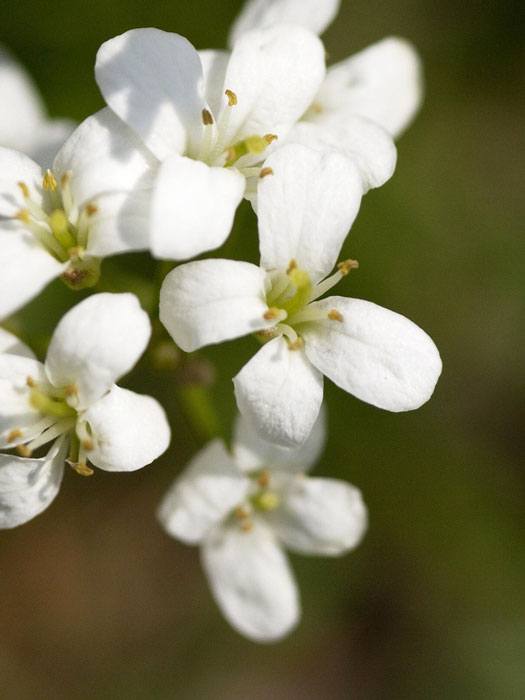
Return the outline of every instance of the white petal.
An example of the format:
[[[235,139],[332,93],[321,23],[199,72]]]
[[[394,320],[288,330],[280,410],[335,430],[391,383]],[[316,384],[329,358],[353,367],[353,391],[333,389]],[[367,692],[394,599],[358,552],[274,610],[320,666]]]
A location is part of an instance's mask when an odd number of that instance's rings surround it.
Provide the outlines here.
[[[231,90],[237,95],[237,105],[231,109],[229,132],[229,142],[257,134],[272,133],[283,139],[291,127],[305,112],[313,100],[325,75],[324,49],[319,39],[306,29],[291,25],[279,25],[268,29],[252,31],[244,35],[235,45],[225,77],[224,88]]]
[[[258,190],[258,208],[261,263],[264,268],[285,270],[293,258],[300,269],[306,269],[315,283],[324,277],[333,269],[345,238],[357,214],[361,202],[362,186],[359,174],[349,159],[333,151],[320,151],[294,144],[279,149],[267,159],[266,165],[272,168],[274,174],[261,179]]]
[[[420,60],[414,48],[405,40],[393,36],[372,45],[364,50],[329,69],[324,83],[315,101],[323,111],[320,115],[340,112],[341,116],[355,114],[366,117],[378,123],[394,136],[398,136],[406,129],[418,110],[422,100],[422,81]]]
[[[37,459],[22,458],[10,455],[0,455],[0,528],[4,529],[16,527],[30,520],[45,510],[51,503],[58,493],[62,479],[64,467],[64,461],[67,451],[68,439],[61,438],[55,442],[45,457]]]
[[[131,129],[106,107],[85,120],[73,133],[60,150],[55,160],[53,168],[56,175],[60,176],[69,170],[72,174],[71,189],[75,203],[79,206],[96,199],[98,195],[105,193],[117,193],[129,191],[142,182],[144,175],[159,162],[151,155]]]
[[[30,191],[31,197],[37,204],[41,204],[42,200],[41,188],[42,178],[42,169],[32,160],[23,154],[11,149],[0,147],[0,225],[2,232],[8,225],[8,230],[12,230],[13,226],[9,227],[6,218],[14,216],[19,210],[25,208],[25,201],[18,183],[23,181]]]
[[[267,515],[268,521],[286,547],[303,554],[324,555],[332,556],[342,554],[355,547],[360,541],[366,529],[367,523],[367,512],[360,491],[351,485],[341,480],[324,478],[313,478],[297,475],[288,480],[285,490],[280,493],[282,500],[280,507]]]
[[[234,508],[242,503],[248,493],[250,482],[241,472],[221,440],[214,440],[198,453],[190,462],[180,477],[176,479],[162,501],[158,513],[159,519],[169,534],[189,544],[197,544],[216,525],[224,519]]]
[[[28,231],[21,230],[8,232],[2,229],[2,222],[0,222],[0,268],[2,272],[0,276],[0,320],[12,314],[40,293],[50,281],[60,276],[65,267],[43,248]]]
[[[35,355],[31,349],[17,337],[4,329],[0,328],[0,354],[11,354],[36,359]]]
[[[247,419],[240,415],[236,418],[234,430],[233,450],[237,464],[243,471],[248,472],[263,468],[274,470],[282,469],[288,472],[304,472],[311,468],[317,461],[324,447],[326,435],[326,411],[321,408],[319,415],[307,440],[300,446],[296,448],[286,448],[262,439]]]
[[[76,125],[72,121],[65,119],[44,120],[36,130],[29,146],[26,152],[32,158],[42,167],[46,169],[51,168],[54,160],[59,150],[73,131]]]
[[[291,631],[298,621],[300,614],[297,588],[286,557],[271,533],[263,524],[256,523],[250,532],[246,532],[236,526],[216,528],[204,542],[202,550],[202,561],[215,599],[225,617],[236,630],[254,641],[263,642],[276,641]]]
[[[30,390],[27,384],[27,378],[31,377],[37,382],[47,384],[43,365],[34,359],[18,355],[6,354],[0,354],[0,448],[4,448],[9,445],[13,446],[34,437],[34,427],[42,418],[41,414],[30,405],[29,398]],[[9,435],[15,429],[22,433],[18,439],[9,439]]]
[[[197,51],[184,37],[152,28],[131,30],[104,43],[98,51],[95,71],[98,84],[107,103],[119,117],[134,129],[148,147],[158,158],[163,159],[170,154],[183,152],[192,130],[202,131],[202,111],[204,104],[202,93],[202,69]]]
[[[46,370],[50,380],[56,386],[76,385],[78,392],[78,408],[85,408],[111,388],[114,382],[133,367],[146,348],[151,332],[151,326],[147,314],[142,310],[136,297],[132,293],[118,294],[101,293],[89,297],[68,311],[56,328],[49,347],[46,362]]]
[[[305,342],[305,353],[315,366],[342,389],[375,406],[396,412],[416,409],[430,398],[442,369],[439,353],[431,338],[421,329],[405,317],[364,300],[339,297],[331,297],[310,306],[324,313],[334,308],[342,314],[343,322],[328,320],[309,324],[302,332]]]
[[[286,447],[295,447],[305,442],[311,432],[319,413],[323,396],[323,377],[311,364],[301,350],[290,350],[286,342],[281,338],[275,338],[265,344],[234,378],[235,394],[238,408],[262,438]]]
[[[324,151],[330,148],[347,156],[355,165],[361,174],[364,194],[370,189],[382,186],[392,175],[395,169],[397,158],[397,151],[391,136],[380,126],[366,118],[355,115],[346,114],[326,119],[319,123],[299,122],[292,130],[287,138],[286,143],[301,143],[307,146]]]
[[[151,241],[152,251],[155,257],[181,260],[190,258],[209,250],[215,249],[224,243],[232,228],[235,212],[244,195],[245,179],[237,170],[209,166],[203,162],[176,155],[165,160],[160,167],[154,187],[151,216]]]
[[[200,50],[198,53],[201,61],[203,73],[203,89],[205,100],[209,107],[212,114],[219,114],[224,98],[224,80],[230,58],[230,52],[223,50]]]
[[[229,42],[231,46],[245,33],[253,29],[261,29],[280,23],[298,24],[318,34],[322,34],[335,17],[339,10],[340,0],[247,0],[234,23],[230,33]]]
[[[45,118],[43,104],[34,84],[25,70],[12,57],[4,48],[0,46],[0,101],[2,105],[0,112],[0,145],[23,151],[27,150],[32,142],[35,131]]]
[[[217,259],[189,262],[176,268],[166,276],[160,292],[160,319],[177,344],[186,352],[191,352],[203,346],[243,336],[263,329],[274,323],[262,318],[268,307],[265,301],[265,272],[255,265],[243,262]]]
[[[141,468],[152,462],[168,448],[170,440],[170,429],[162,406],[152,397],[138,394],[115,385],[107,394],[93,404],[80,417],[89,424],[94,440],[95,448],[87,453],[89,461],[96,466],[107,471],[133,471]]]

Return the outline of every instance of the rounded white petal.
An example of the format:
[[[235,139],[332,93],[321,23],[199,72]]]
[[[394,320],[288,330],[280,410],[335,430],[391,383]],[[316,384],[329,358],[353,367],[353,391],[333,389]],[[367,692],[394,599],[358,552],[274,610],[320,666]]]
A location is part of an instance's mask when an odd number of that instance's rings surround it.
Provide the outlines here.
[[[35,355],[31,349],[17,337],[4,329],[0,327],[0,354],[11,354],[36,359]]]
[[[152,152],[161,160],[170,154],[183,152],[192,131],[201,131],[204,102],[202,94],[202,69],[198,54],[192,45],[182,36],[152,28],[131,30],[104,43],[98,51],[95,70],[97,82],[107,103],[120,118],[133,128]]]
[[[298,143],[324,151],[328,149],[333,149],[347,156],[358,169],[362,179],[364,194],[370,189],[382,186],[394,174],[397,158],[397,152],[392,137],[382,127],[366,118],[352,114],[350,115],[336,115],[319,123],[299,122],[292,130],[287,138],[287,143]]]
[[[263,468],[274,470],[282,469],[288,472],[304,472],[310,469],[317,461],[324,447],[326,435],[326,412],[322,407],[312,430],[305,442],[297,448],[287,448],[262,439],[249,421],[241,415],[237,416],[234,427],[233,452],[237,463],[242,471],[248,472]]]
[[[198,52],[201,62],[203,73],[203,89],[205,100],[209,107],[212,114],[219,114],[224,98],[224,81],[230,57],[230,52],[225,50],[201,50]]]
[[[35,131],[33,138],[26,152],[32,158],[43,168],[51,168],[54,160],[59,150],[73,131],[76,126],[74,122],[66,119],[55,119],[43,121]]]
[[[107,394],[93,404],[80,417],[89,424],[95,447],[86,454],[92,464],[106,471],[134,471],[151,463],[168,448],[170,440],[170,430],[164,410],[156,399],[115,386]]]
[[[284,490],[280,492],[281,504],[276,510],[267,514],[268,521],[280,539],[287,548],[302,554],[333,556],[343,554],[356,546],[361,540],[367,525],[367,510],[359,490],[344,481],[326,478],[314,478],[297,475],[288,480]]]
[[[309,361],[302,350],[290,350],[284,338],[275,338],[264,345],[233,379],[237,404],[239,410],[262,438],[286,447],[295,447],[305,442],[312,430],[319,413],[323,396],[323,379],[321,374]]]
[[[55,498],[60,488],[64,469],[64,461],[67,451],[68,439],[60,438],[53,445],[45,457],[37,459],[22,458],[10,455],[0,455],[0,529],[12,528],[27,522],[45,510]]]
[[[6,49],[0,46],[0,98],[2,106],[0,113],[0,145],[26,151],[32,143],[34,134],[45,117],[43,104],[33,82],[21,65],[17,63]]]
[[[420,60],[416,51],[411,44],[400,38],[390,37],[378,42],[329,69],[325,80],[315,101],[321,109],[320,118],[331,113],[338,113],[342,116],[356,114],[366,117],[378,123],[396,138],[406,129],[420,107],[423,92]]]
[[[298,622],[300,611],[297,587],[285,555],[268,528],[261,523],[254,523],[254,527],[247,532],[234,525],[230,527],[219,526],[203,541],[202,560],[214,598],[228,621],[238,632],[255,641],[262,642],[276,641],[291,631]]]
[[[0,147],[0,230],[10,230],[19,225],[7,220],[19,211],[25,208],[25,201],[18,183],[23,182],[29,189],[32,200],[39,204],[43,201],[41,188],[42,180],[42,169],[31,159],[24,154],[11,149]]]
[[[165,496],[158,510],[158,517],[169,534],[189,544],[197,544],[216,525],[224,519],[234,508],[242,503],[248,493],[250,482],[241,472],[221,440],[214,440],[195,455],[179,478],[177,478]]]
[[[432,394],[442,369],[441,359],[433,341],[423,330],[403,316],[367,301],[340,297],[330,297],[322,301],[314,303],[310,306],[325,314],[335,308],[343,317],[342,322],[329,320],[308,324],[302,332],[305,342],[305,352],[311,363],[342,389],[377,407],[396,412],[416,409],[427,401]]]
[[[258,267],[249,263],[218,259],[189,262],[176,268],[167,275],[162,286],[160,296],[160,319],[176,343],[186,352],[191,352],[203,346],[243,336],[263,329],[275,322],[262,318],[268,307],[265,301],[265,272]]]
[[[151,333],[151,325],[147,314],[142,310],[136,297],[132,293],[117,294],[101,293],[89,297],[72,308],[61,320],[55,330],[48,351],[45,366],[51,383],[58,387],[76,385],[78,402],[76,407],[81,409],[87,407],[110,389],[115,381],[131,369],[145,350]]]
[[[211,167],[200,161],[176,155],[165,160],[160,167],[154,185],[151,209],[151,244],[153,255],[159,258],[184,260],[216,248],[223,244],[231,230],[236,210],[242,199],[245,187],[245,178],[235,169]]]
[[[237,104],[231,110],[228,134],[228,143],[257,134],[262,135],[270,133],[283,139],[291,127],[305,112],[317,93],[325,74],[324,49],[321,42],[315,35],[299,26],[279,25],[263,30],[255,30],[244,35],[236,44],[232,52],[224,83],[224,89],[232,90],[237,95]]]
[[[300,25],[318,34],[322,34],[335,17],[339,10],[340,0],[247,0],[233,25],[229,38],[230,45],[234,44],[244,33],[253,29],[262,29],[280,23],[287,23]]]
[[[293,144],[279,149],[268,158],[265,165],[272,168],[274,174],[261,179],[258,189],[258,208],[261,266],[268,270],[274,269],[285,270],[293,258],[299,268],[308,271],[314,283],[319,281],[333,269],[339,255],[341,247],[358,212],[363,189],[359,173],[349,159],[332,150],[320,151],[297,144]]]
[[[27,378],[30,377],[39,383],[47,384],[43,365],[36,360],[28,357],[6,353],[0,355],[0,448],[4,448],[18,444],[34,437],[34,428],[40,421],[42,417],[40,413],[32,407],[29,400],[31,391],[27,385]],[[13,430],[22,433],[15,439],[9,439]]]

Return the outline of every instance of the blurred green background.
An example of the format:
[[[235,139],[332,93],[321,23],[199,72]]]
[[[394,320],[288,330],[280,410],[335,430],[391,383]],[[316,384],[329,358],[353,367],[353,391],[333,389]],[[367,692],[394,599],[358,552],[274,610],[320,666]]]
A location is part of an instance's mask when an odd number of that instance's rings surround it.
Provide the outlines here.
[[[5,699],[62,698],[190,699],[419,698],[522,699],[525,695],[525,562],[523,438],[523,295],[524,149],[524,20],[518,3],[345,0],[339,18],[324,37],[332,62],[392,33],[407,37],[419,48],[425,65],[427,93],[423,111],[399,143],[399,165],[389,184],[367,195],[343,254],[359,259],[361,269],[347,278],[339,293],[365,298],[405,314],[432,335],[442,354],[445,369],[432,401],[416,413],[393,415],[363,404],[328,384],[326,394],[331,428],[326,453],[316,472],[347,478],[363,490],[370,512],[370,529],[361,547],[343,559],[292,558],[302,592],[304,615],[298,631],[274,646],[256,646],[230,630],[211,600],[196,552],[166,537],[153,516],[163,491],[201,443],[179,407],[175,379],[143,362],[125,384],[157,395],[169,411],[173,429],[172,447],[162,461],[136,474],[120,475],[98,471],[89,481],[67,472],[61,492],[51,508],[26,526],[0,534],[0,696]],[[37,1],[1,0],[0,40],[10,46],[36,79],[52,114],[80,120],[103,105],[91,72],[100,42],[131,27],[154,26],[184,34],[199,48],[221,47],[241,0],[146,2],[141,0]],[[9,326],[36,343],[41,354],[60,314],[80,299],[57,282],[13,320]],[[234,411],[230,378],[252,353],[251,339],[210,349],[202,354],[216,364],[217,380],[212,390],[226,428]],[[146,256],[133,255],[104,263],[107,288],[134,286],[147,302],[147,285],[154,269]],[[256,221],[248,205],[242,205],[232,237],[220,255],[257,261]]]

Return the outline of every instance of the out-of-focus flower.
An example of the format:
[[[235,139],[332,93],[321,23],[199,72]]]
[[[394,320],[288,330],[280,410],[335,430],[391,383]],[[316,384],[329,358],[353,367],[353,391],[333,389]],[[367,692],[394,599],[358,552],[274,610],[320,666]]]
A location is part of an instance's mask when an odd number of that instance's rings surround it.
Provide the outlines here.
[[[10,528],[26,522],[47,508],[58,492],[64,471],[64,460],[82,476],[94,473],[87,463],[107,471],[133,471],[150,463],[168,448],[170,432],[163,409],[155,399],[116,386],[115,382],[132,368],[146,347],[151,331],[149,319],[133,294],[96,294],[78,304],[63,317],[53,335],[45,363],[37,362],[29,350],[4,331],[0,335],[1,352],[0,357],[0,449],[16,449],[21,456],[0,454],[0,528]],[[45,457],[33,458],[31,453],[49,442],[53,443]]]
[[[86,120],[77,128],[57,154],[51,169],[44,170],[28,157],[16,151],[0,147],[0,313],[0,318],[5,318],[38,294],[53,279],[60,276],[71,288],[80,289],[94,285],[99,279],[100,258],[125,251],[148,248],[148,213],[149,201],[148,180],[154,160],[129,128],[107,108]]]
[[[414,47],[406,40],[396,37],[388,37],[330,67],[322,86],[303,117],[303,121],[315,123],[324,127],[325,135],[341,143],[357,129],[365,127],[357,117],[366,118],[381,126],[394,137],[398,136],[409,126],[421,104],[423,92],[420,60]],[[236,42],[246,32],[262,27],[270,27],[278,23],[289,22],[310,28],[313,32],[322,33],[335,17],[341,3],[336,0],[248,0],[232,28],[230,42]],[[306,131],[310,140],[315,132]]]
[[[255,332],[265,344],[234,379],[238,408],[249,418],[264,439],[292,447],[305,441],[323,403],[323,374],[346,391],[371,404],[394,412],[415,409],[430,398],[442,368],[439,354],[431,338],[407,318],[366,301],[336,296],[318,300],[356,265],[353,261],[342,262],[329,278],[347,232],[356,215],[361,197],[359,177],[349,160],[336,153],[323,153],[298,145],[289,145],[275,152],[266,162],[274,173],[259,184],[258,207],[261,265],[219,259],[191,262],[176,268],[167,276],[161,289],[160,318],[175,341],[185,352]]]
[[[181,36],[154,29],[132,30],[103,44],[99,51],[96,66],[97,81],[108,106],[131,127],[160,162],[152,202],[150,226],[152,252],[158,258],[186,259],[221,245],[229,234],[236,209],[247,189],[253,192],[265,158],[275,145],[283,140],[314,99],[325,75],[323,46],[314,34],[300,27],[277,26],[246,33],[235,45],[231,54],[221,51],[198,52]]]
[[[6,48],[0,45],[0,102],[2,106],[0,112],[0,146],[14,149],[25,153],[45,168],[50,167],[57,152],[75,127],[74,123],[64,119],[49,119],[39,94],[33,82],[25,70],[11,55]]]
[[[196,455],[165,496],[158,513],[161,522],[169,534],[187,543],[200,545],[203,565],[216,601],[229,623],[242,634],[258,642],[275,641],[291,631],[301,617],[297,587],[283,548],[307,555],[336,556],[346,553],[359,543],[366,528],[367,513],[359,490],[340,480],[305,476],[320,454],[324,440],[324,424],[322,414],[303,448],[290,450],[264,443],[243,419],[237,420],[232,454],[228,452],[221,440],[214,440]]]

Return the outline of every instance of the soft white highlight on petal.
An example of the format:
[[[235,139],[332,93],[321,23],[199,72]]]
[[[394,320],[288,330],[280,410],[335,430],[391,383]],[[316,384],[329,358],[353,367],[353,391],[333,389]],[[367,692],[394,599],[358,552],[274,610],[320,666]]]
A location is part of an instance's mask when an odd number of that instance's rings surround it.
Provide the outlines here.
[[[284,338],[275,338],[265,344],[234,378],[235,396],[239,410],[253,426],[262,438],[286,447],[295,447],[303,443],[308,437],[318,416],[323,396],[323,381],[321,373],[312,366],[302,350],[290,350]]]
[[[262,318],[268,307],[265,301],[265,274],[263,270],[249,263],[217,259],[210,259],[183,264],[167,274],[161,289],[160,300],[160,319],[177,344],[188,353],[200,347],[249,334],[275,323]]]
[[[188,544],[197,544],[247,496],[250,482],[241,472],[221,440],[213,440],[192,459],[182,474],[174,483],[163,499],[158,512],[158,517],[168,533]]]
[[[367,510],[359,490],[344,481],[326,478],[314,478],[297,475],[289,479],[284,489],[280,492],[281,506],[267,515],[268,521],[287,548],[302,554],[331,556],[340,555],[350,550],[360,542],[367,525]]]
[[[152,28],[131,30],[102,44],[98,52],[95,71],[98,84],[107,103],[120,118],[133,128],[152,152],[160,159],[174,153],[183,153],[192,135],[192,130],[201,129],[201,114],[204,104],[202,93],[202,69],[199,57],[195,49],[184,37]]]
[[[27,522],[45,510],[51,503],[58,493],[62,479],[64,467],[64,461],[67,451],[67,439],[60,438],[53,445],[45,457],[38,459],[30,459],[9,455],[0,454],[0,529],[12,528]]]
[[[287,23],[300,25],[318,34],[322,34],[335,17],[339,10],[340,0],[247,0],[232,27],[229,38],[229,44],[233,45],[244,33],[253,29],[262,29],[280,23]]]
[[[363,191],[359,173],[349,159],[334,151],[318,151],[299,144],[293,144],[279,149],[267,159],[265,165],[272,168],[274,174],[262,179],[258,188],[258,208],[261,263],[266,270],[277,269],[285,271],[291,260],[295,260],[299,268],[307,270],[313,282],[319,281],[333,269],[345,238],[358,212]]]
[[[4,329],[0,327],[0,355],[5,353],[36,359],[35,355],[31,349],[17,337]]]
[[[252,529],[247,532],[234,525],[230,527],[219,526],[205,539],[202,551],[202,560],[215,600],[230,623],[237,631],[255,641],[264,642],[275,641],[291,631],[298,621],[300,612],[297,588],[285,554],[276,542],[272,532],[262,523],[255,523]]]
[[[133,471],[148,465],[156,459],[168,448],[170,440],[170,430],[164,410],[156,399],[114,386],[108,393],[89,407],[80,417],[89,424],[93,436],[94,448],[86,454],[92,464],[106,471]]]
[[[203,89],[205,100],[209,107],[212,115],[218,115],[223,104],[224,98],[224,81],[231,53],[225,50],[209,50],[200,50],[198,53],[201,61],[203,73]]]
[[[27,378],[31,377],[37,382],[47,384],[43,365],[35,359],[13,354],[0,354],[0,448],[4,448],[9,445],[13,446],[34,437],[34,426],[41,421],[41,414],[30,405],[30,390],[27,384]],[[17,440],[8,439],[12,430],[20,430],[22,434]]]
[[[75,306],[61,319],[54,332],[46,359],[46,370],[50,380],[56,386],[76,385],[77,399],[76,408],[85,408],[109,390],[116,381],[133,367],[147,346],[151,331],[149,318],[141,308],[137,299],[132,293],[118,294],[101,293],[89,297]]]
[[[234,47],[225,77],[224,88],[232,90],[237,95],[237,104],[231,112],[229,134],[229,143],[254,135],[275,134],[282,140],[292,126],[304,113],[314,98],[322,82],[325,72],[323,46],[319,39],[310,32],[300,27],[291,25],[279,25],[268,29],[249,32],[240,39]]]
[[[396,412],[416,409],[427,401],[432,394],[442,369],[441,360],[437,349],[431,338],[421,329],[405,317],[364,300],[339,297],[330,297],[322,301],[313,303],[310,307],[326,313],[334,308],[344,316],[341,322],[328,320],[307,324],[302,332],[305,342],[305,352],[310,361],[324,374],[344,390],[377,407]]]
[[[176,155],[165,160],[160,167],[154,186],[151,214],[151,245],[154,256],[161,258],[184,260],[220,246],[227,238],[232,228],[235,212],[242,199],[245,187],[245,179],[236,169],[217,167],[211,167],[200,161]]]
[[[422,101],[422,73],[420,60],[413,46],[405,40],[390,36],[372,45],[329,69],[325,80],[315,101],[320,110],[319,118],[336,112],[343,118],[352,114],[358,114],[377,122],[395,137],[400,135],[410,124]]]
[[[56,119],[43,121],[35,132],[31,145],[24,151],[44,169],[51,168],[54,160],[58,152],[75,128],[75,123],[67,119]]]
[[[310,434],[304,443],[296,448],[287,448],[262,439],[249,421],[241,415],[237,416],[234,428],[233,451],[237,464],[242,471],[248,472],[263,468],[270,468],[274,470],[283,470],[287,472],[304,472],[309,470],[317,461],[324,447],[326,435],[326,411],[321,408],[319,415]]]
[[[362,179],[363,194],[372,188],[380,187],[392,176],[395,169],[397,158],[397,151],[392,138],[382,127],[366,118],[351,114],[341,117],[335,116],[325,119],[320,123],[300,122],[295,125],[287,138],[287,143],[298,143],[323,151],[333,149],[346,156],[352,161],[359,171]]]

